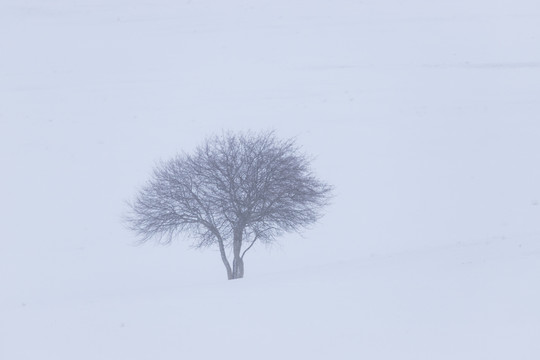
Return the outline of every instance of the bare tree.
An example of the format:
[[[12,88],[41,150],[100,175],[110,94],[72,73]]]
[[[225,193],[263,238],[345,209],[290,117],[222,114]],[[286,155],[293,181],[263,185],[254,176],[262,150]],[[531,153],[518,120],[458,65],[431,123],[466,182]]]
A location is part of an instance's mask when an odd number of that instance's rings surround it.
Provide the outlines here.
[[[257,241],[263,243],[273,242],[277,236],[285,232],[298,231],[320,219],[322,209],[328,202],[332,188],[315,177],[310,168],[310,159],[302,153],[293,139],[279,140],[272,131],[257,134],[251,133],[239,134],[227,133],[210,138],[192,154],[182,154],[157,166],[151,179],[130,205],[131,211],[127,217],[128,226],[137,233],[143,243],[153,238],[161,243],[168,244],[181,233],[186,233],[192,237],[196,248],[208,247],[217,245],[229,279],[243,278],[244,272],[244,257]]]

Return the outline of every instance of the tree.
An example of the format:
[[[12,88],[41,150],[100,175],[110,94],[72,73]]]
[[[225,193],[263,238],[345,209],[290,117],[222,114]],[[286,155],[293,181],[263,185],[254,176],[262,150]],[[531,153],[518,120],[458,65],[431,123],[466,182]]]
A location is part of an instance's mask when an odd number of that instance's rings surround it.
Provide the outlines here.
[[[316,178],[310,168],[311,160],[300,149],[293,139],[279,140],[273,132],[258,133],[225,133],[208,139],[191,154],[181,154],[169,161],[160,163],[154,170],[152,177],[130,205],[131,210],[126,220],[129,227],[136,232],[142,242],[154,239],[163,244],[168,244],[181,233],[187,233],[193,239],[195,248],[209,247],[217,245],[229,279],[243,278],[244,272],[244,256],[257,242],[270,243],[285,232],[299,231],[321,218],[321,210],[329,201],[332,187]]]

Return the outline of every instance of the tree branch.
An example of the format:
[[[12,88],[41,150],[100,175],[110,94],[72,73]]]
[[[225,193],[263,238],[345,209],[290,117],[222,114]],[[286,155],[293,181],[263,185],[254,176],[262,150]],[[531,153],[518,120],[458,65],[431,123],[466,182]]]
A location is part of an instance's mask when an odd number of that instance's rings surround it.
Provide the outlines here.
[[[256,234],[253,240],[249,246],[244,250],[241,256],[242,260],[244,256],[247,251],[253,246],[255,242],[258,238],[258,237]]]

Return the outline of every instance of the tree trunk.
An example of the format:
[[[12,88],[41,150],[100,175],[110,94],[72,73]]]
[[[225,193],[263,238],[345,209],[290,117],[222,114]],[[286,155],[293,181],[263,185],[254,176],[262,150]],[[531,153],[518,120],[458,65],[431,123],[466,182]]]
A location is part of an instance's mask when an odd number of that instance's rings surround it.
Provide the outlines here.
[[[232,279],[236,279],[243,278],[244,272],[244,263],[242,258],[240,257],[235,257],[233,261],[232,278]]]
[[[233,253],[234,259],[233,257],[232,275],[232,279],[236,279],[243,278],[244,272],[244,264],[243,260],[241,256],[241,250],[242,242],[243,228],[238,228],[234,231],[233,246]]]
[[[227,272],[228,281],[229,280],[233,279],[233,272],[231,268],[230,264],[227,258],[224,245],[222,239],[218,238],[218,241],[221,258],[223,262]]]

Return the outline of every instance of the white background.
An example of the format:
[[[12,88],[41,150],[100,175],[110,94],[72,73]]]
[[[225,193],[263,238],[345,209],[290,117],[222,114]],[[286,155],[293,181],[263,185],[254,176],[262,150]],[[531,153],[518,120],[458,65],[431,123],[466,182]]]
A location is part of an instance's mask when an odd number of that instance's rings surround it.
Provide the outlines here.
[[[8,360],[63,359],[297,359],[539,359],[540,353],[540,3],[532,0],[407,1],[161,0],[0,0],[0,358]],[[324,218],[301,236],[291,233],[270,249],[257,248],[246,256],[246,279],[229,282],[216,250],[192,251],[186,238],[168,247],[134,246],[135,238],[121,224],[126,205],[147,179],[155,162],[192,149],[207,136],[225,130],[275,129],[280,137],[296,137],[306,152],[315,155],[314,168],[319,177],[336,186],[335,197]]]

